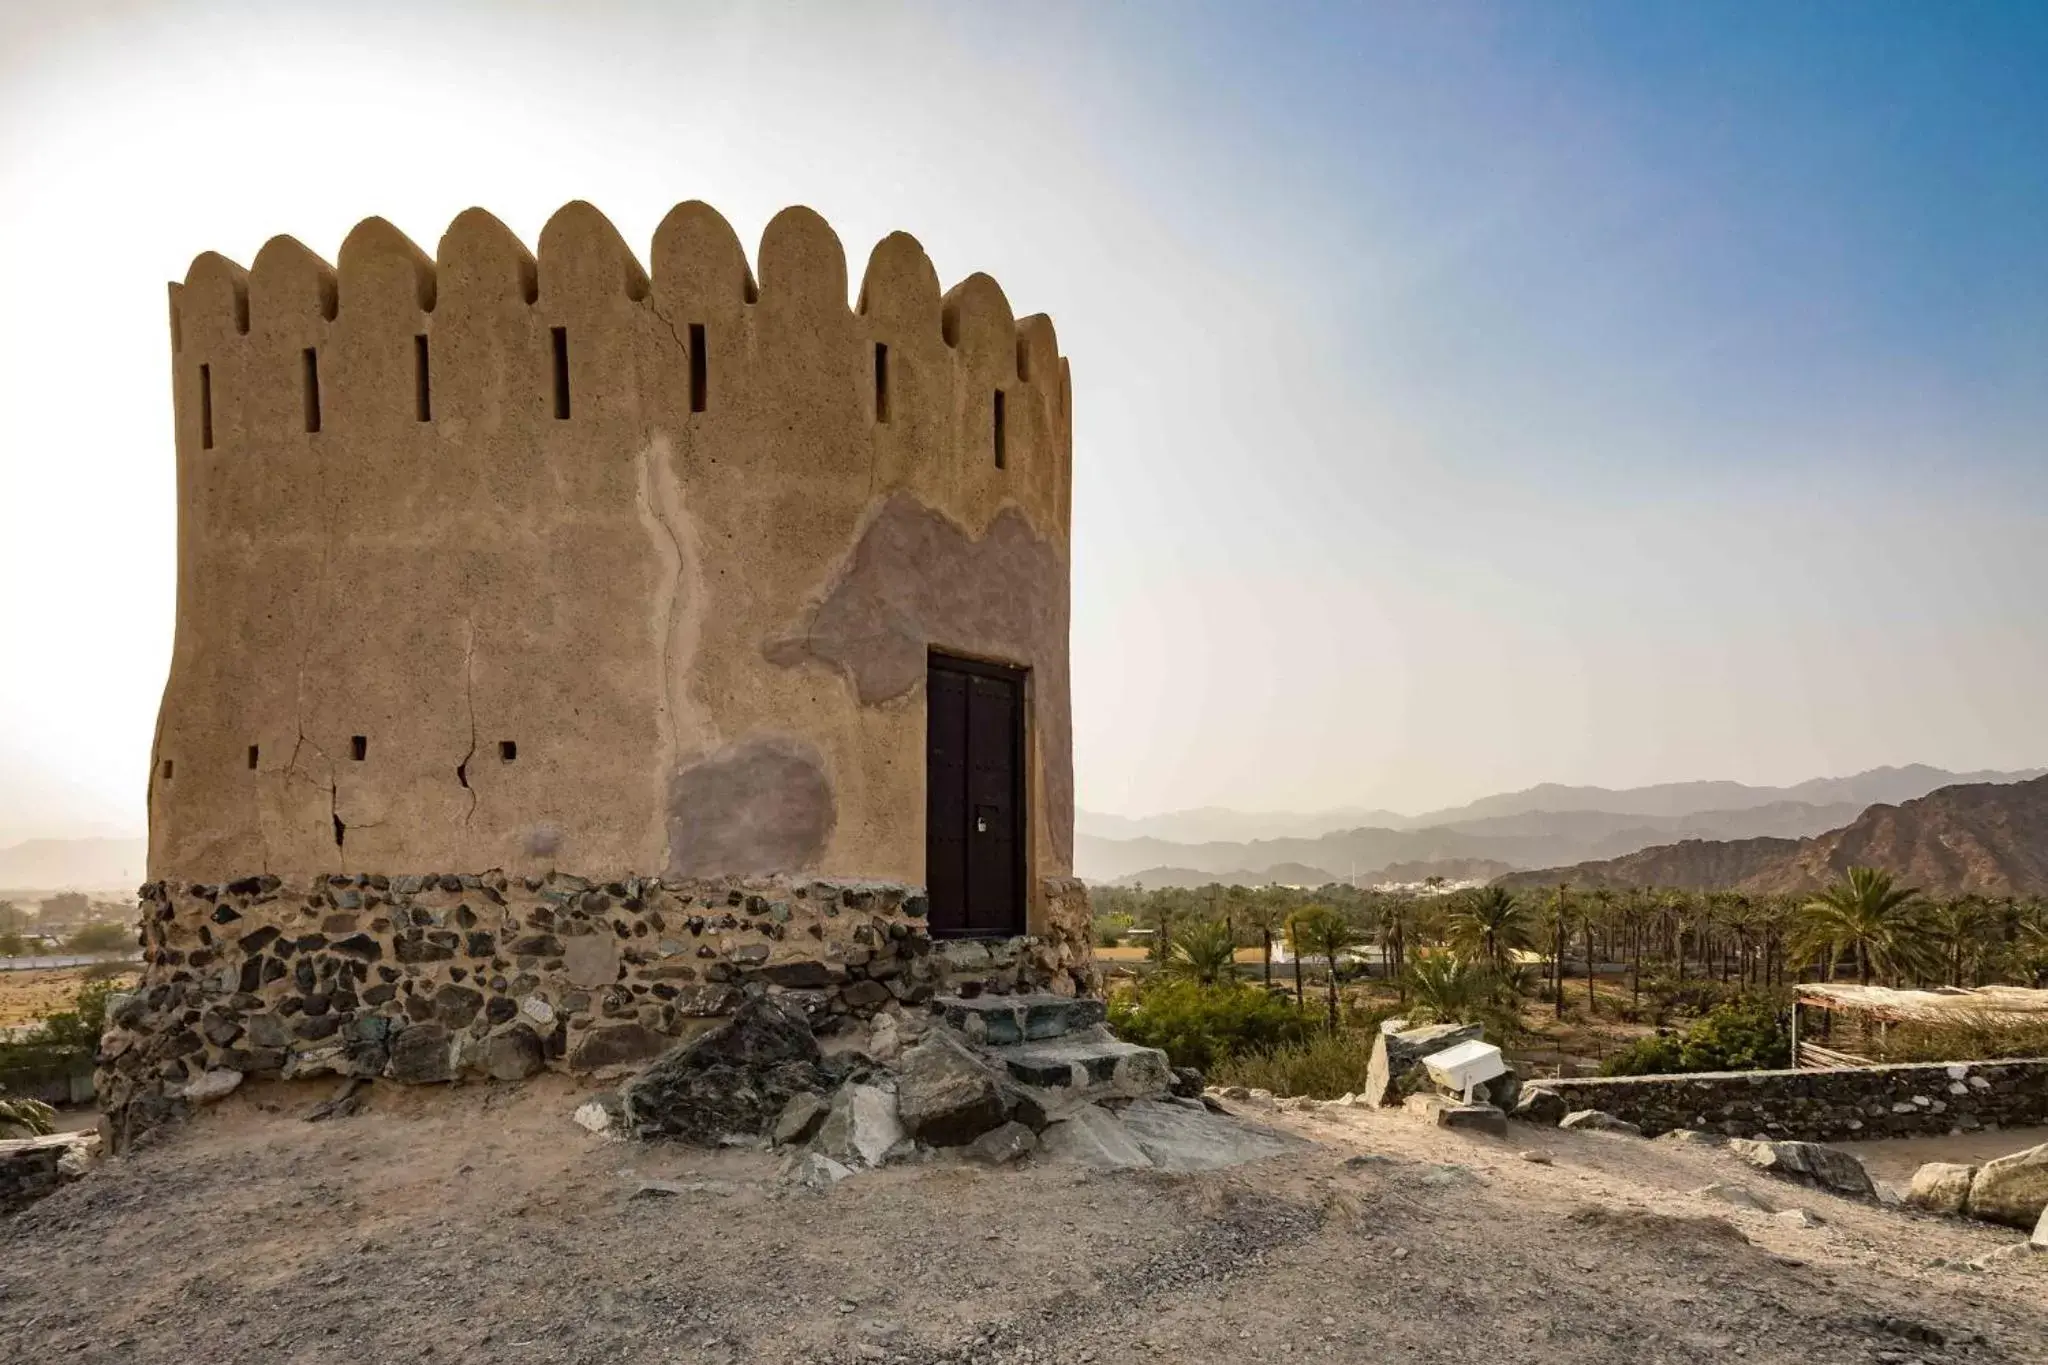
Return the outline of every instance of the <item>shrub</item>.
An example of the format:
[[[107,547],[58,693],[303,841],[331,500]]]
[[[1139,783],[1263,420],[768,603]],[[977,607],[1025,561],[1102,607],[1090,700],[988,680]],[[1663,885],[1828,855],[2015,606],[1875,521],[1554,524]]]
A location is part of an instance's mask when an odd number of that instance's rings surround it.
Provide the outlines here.
[[[1641,1075],[1786,1068],[1790,1063],[1790,1039],[1776,1010],[1766,1001],[1754,1001],[1716,1006],[1681,1036],[1666,1032],[1640,1039],[1602,1064],[1602,1075]]]
[[[136,945],[134,931],[127,925],[111,921],[101,921],[84,926],[73,935],[67,945],[71,951],[79,953],[109,953],[130,950]]]
[[[1305,1039],[1308,1031],[1303,1016],[1292,1003],[1255,986],[1228,983],[1206,986],[1192,981],[1161,978],[1147,983],[1141,990],[1118,992],[1108,1003],[1109,1022],[1121,1038],[1165,1051],[1174,1066],[1192,1066],[1209,1073],[1230,1056],[1271,1050]]]
[[[1121,914],[1095,916],[1092,927],[1096,946],[1108,948],[1119,946],[1133,925],[1133,921],[1129,915]]]
[[[1682,1057],[1683,1045],[1679,1038],[1667,1032],[1637,1039],[1621,1051],[1607,1058],[1599,1068],[1599,1074],[1606,1076],[1653,1075],[1674,1074],[1684,1070]]]
[[[1322,1029],[1302,1041],[1272,1049],[1230,1056],[1221,1063],[1212,1079],[1217,1083],[1267,1089],[1277,1095],[1330,1099],[1366,1090],[1372,1047],[1372,1034]]]

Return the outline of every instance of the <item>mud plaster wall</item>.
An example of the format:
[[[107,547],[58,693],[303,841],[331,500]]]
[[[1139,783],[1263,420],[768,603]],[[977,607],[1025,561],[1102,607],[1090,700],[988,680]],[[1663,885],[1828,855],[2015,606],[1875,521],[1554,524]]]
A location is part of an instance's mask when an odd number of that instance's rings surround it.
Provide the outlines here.
[[[1032,883],[1070,873],[1072,804],[1067,652],[1070,417],[1066,368],[1047,318],[1015,319],[995,282],[975,274],[945,294],[916,241],[893,234],[872,251],[854,308],[840,241],[809,209],[785,209],[763,233],[757,280],[731,228],[707,205],[679,205],[657,229],[647,270],[598,211],[579,202],[550,219],[534,255],[488,213],[460,215],[431,259],[381,219],[356,227],[332,267],[287,237],[266,244],[248,271],[208,253],[171,292],[179,499],[177,634],[150,773],[151,877],[184,883],[442,867],[593,876],[795,873],[924,881],[924,650],[935,647],[1030,668]],[[567,417],[557,415],[556,329],[566,347]],[[1003,466],[995,462],[994,408],[1003,393]],[[886,412],[878,393],[876,344],[887,346]]]

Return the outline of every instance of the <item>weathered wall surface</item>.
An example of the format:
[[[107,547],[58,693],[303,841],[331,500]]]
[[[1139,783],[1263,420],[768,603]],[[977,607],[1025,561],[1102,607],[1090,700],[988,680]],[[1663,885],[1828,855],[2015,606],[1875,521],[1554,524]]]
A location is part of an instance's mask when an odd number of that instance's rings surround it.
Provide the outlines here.
[[[577,876],[434,875],[348,874],[298,880],[259,875],[227,885],[151,885],[145,888],[144,984],[114,1008],[99,1052],[98,1091],[118,1139],[178,1113],[181,1089],[209,1070],[290,1077],[336,1074],[422,1083],[472,1078],[521,1079],[544,1068],[583,1071],[644,1061],[726,1017],[750,990],[782,994],[798,1002],[822,1034],[883,1009],[920,1005],[942,991],[1093,993],[1085,887],[1056,878],[1042,892],[1053,910],[1054,934],[990,942],[930,940],[922,894],[902,884],[774,877],[680,881],[644,877],[597,884]]]
[[[459,216],[431,259],[380,219],[358,226],[331,267],[288,238],[273,239],[248,270],[207,254],[171,292],[180,499],[178,632],[150,775],[152,877],[189,887],[263,874],[300,883],[330,873],[503,869],[514,879],[563,870],[594,879],[792,875],[924,881],[924,651],[933,648],[1029,667],[1032,929],[1055,910],[1043,887],[1071,872],[1072,794],[1067,652],[1070,413],[1066,368],[1045,318],[1015,320],[998,286],[977,274],[944,294],[919,244],[899,233],[874,248],[854,308],[839,240],[810,210],[786,209],[764,231],[757,280],[731,228],[709,207],[691,202],[664,219],[645,269],[596,209],[573,203],[548,222],[535,255],[481,210]]]
[[[1901,1065],[1846,1069],[1712,1073],[1684,1075],[1526,1081],[1524,1089],[1556,1092],[1571,1109],[1598,1109],[1640,1126],[1648,1136],[1683,1127],[1733,1136],[1828,1142],[1891,1137],[1944,1135],[1952,1131],[2048,1123],[2048,1059]]]

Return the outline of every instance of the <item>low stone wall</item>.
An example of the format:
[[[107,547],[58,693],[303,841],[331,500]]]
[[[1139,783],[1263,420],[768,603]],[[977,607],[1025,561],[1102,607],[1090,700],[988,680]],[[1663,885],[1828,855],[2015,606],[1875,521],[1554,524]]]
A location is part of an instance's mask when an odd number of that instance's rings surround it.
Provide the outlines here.
[[[769,878],[682,882],[644,877],[597,884],[565,873],[525,879],[489,872],[408,876],[340,875],[295,882],[262,875],[219,886],[153,884],[143,887],[143,983],[111,1010],[96,1079],[116,1144],[183,1111],[185,1088],[210,1070],[290,1078],[330,1074],[426,1083],[481,1076],[516,1081],[545,1068],[586,1071],[646,1060],[727,1018],[750,991],[790,996],[822,1035],[894,1003],[917,1005],[937,994],[1045,990],[1072,996],[1099,988],[1087,937],[1087,890],[1071,878],[1046,881],[1047,935],[999,940],[932,940],[920,890],[899,884]]]
[[[1738,1072],[1586,1079],[1531,1079],[1524,1089],[1555,1092],[1571,1110],[1598,1109],[1639,1126],[1648,1136],[1683,1127],[1737,1136],[1825,1142],[1915,1136],[2048,1123],[2048,1059],[1813,1070]]]

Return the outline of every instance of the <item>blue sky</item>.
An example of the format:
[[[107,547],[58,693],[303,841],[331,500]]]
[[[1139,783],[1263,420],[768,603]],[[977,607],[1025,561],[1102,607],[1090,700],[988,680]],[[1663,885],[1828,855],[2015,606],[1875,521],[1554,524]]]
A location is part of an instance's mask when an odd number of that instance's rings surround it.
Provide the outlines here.
[[[2048,762],[2048,622],[2048,6],[1975,4],[727,5],[94,1],[0,11],[0,291],[20,325],[0,336],[0,640],[58,665],[0,670],[0,836],[139,826],[149,735],[170,643],[171,461],[162,286],[204,248],[249,260],[268,235],[288,231],[330,257],[354,220],[382,213],[428,246],[460,208],[483,203],[531,240],[554,206],[589,197],[641,248],[670,203],[706,197],[751,241],[781,204],[810,202],[838,227],[854,265],[891,228],[918,234],[948,281],[988,269],[1020,311],[1053,314],[1077,385],[1075,594],[1076,766],[1082,804],[1128,814],[1179,806],[1428,808],[1545,780],[1623,785],[1706,776],[1775,783],[1911,760],[1969,769]]]

